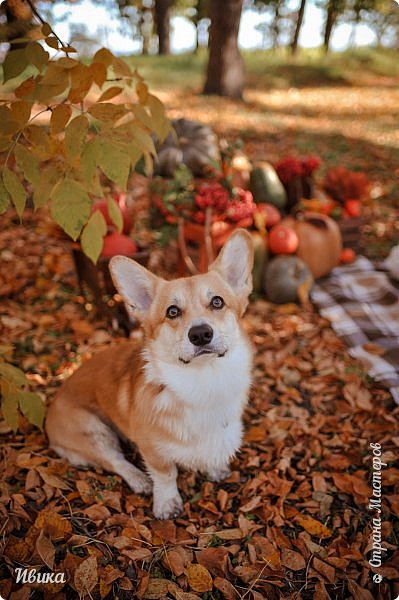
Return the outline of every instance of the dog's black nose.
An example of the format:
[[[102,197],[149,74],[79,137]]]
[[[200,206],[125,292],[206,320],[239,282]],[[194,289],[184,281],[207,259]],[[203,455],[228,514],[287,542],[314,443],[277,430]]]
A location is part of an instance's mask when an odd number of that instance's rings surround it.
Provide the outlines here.
[[[212,340],[213,336],[213,330],[210,326],[206,324],[201,324],[203,325],[199,325],[191,327],[188,333],[188,337],[191,343],[196,346],[203,346],[207,344]]]

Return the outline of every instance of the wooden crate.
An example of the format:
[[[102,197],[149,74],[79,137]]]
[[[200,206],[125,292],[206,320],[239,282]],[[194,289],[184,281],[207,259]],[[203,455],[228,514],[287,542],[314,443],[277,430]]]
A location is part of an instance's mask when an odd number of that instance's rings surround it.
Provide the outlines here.
[[[342,235],[343,247],[352,248],[355,252],[359,252],[361,248],[360,241],[361,243],[361,228],[369,221],[365,216],[343,219],[337,221]]]

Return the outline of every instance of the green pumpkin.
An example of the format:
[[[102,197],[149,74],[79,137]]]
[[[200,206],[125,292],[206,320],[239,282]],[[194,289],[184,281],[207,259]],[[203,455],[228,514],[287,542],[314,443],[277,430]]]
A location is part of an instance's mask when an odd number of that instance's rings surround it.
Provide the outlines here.
[[[264,280],[264,289],[267,299],[274,303],[280,304],[296,302],[300,299],[299,289],[301,285],[308,284],[309,290],[313,282],[313,277],[310,270],[304,262],[296,256],[291,256],[281,255],[274,258],[269,262],[265,271]]]
[[[250,189],[256,203],[269,203],[280,209],[284,209],[287,202],[287,195],[283,185],[280,180],[275,170],[271,164],[267,162],[262,162],[255,165],[251,173],[250,180]]]

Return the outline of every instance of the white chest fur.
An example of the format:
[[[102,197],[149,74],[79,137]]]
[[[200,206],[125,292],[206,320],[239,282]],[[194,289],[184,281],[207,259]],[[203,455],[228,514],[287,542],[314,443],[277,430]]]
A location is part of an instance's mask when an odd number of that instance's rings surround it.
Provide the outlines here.
[[[242,412],[246,403],[250,382],[250,368],[251,356],[249,350],[245,344],[237,347],[221,358],[205,356],[195,360],[191,365],[174,365],[147,363],[147,379],[167,386],[157,399],[157,411],[153,418],[160,418],[164,427],[172,434],[167,441],[160,441],[160,450],[178,464],[191,469],[205,470],[225,466],[227,461],[233,456],[240,446],[242,433]],[[167,414],[177,399],[182,409],[178,419],[168,419]]]

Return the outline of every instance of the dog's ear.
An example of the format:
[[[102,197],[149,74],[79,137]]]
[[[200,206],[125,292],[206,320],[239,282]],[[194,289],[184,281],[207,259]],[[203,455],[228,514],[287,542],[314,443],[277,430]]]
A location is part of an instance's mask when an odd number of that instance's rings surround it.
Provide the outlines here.
[[[109,267],[112,278],[116,288],[122,297],[128,308],[135,313],[145,315],[150,308],[155,295],[155,289],[160,279],[135,261],[125,256],[115,256],[110,260]]]
[[[223,247],[215,261],[210,266],[209,270],[216,270],[229,285],[235,294],[244,298],[248,297],[252,290],[252,272],[254,256],[254,252],[252,239],[249,233],[243,229],[237,229],[229,238]]]

